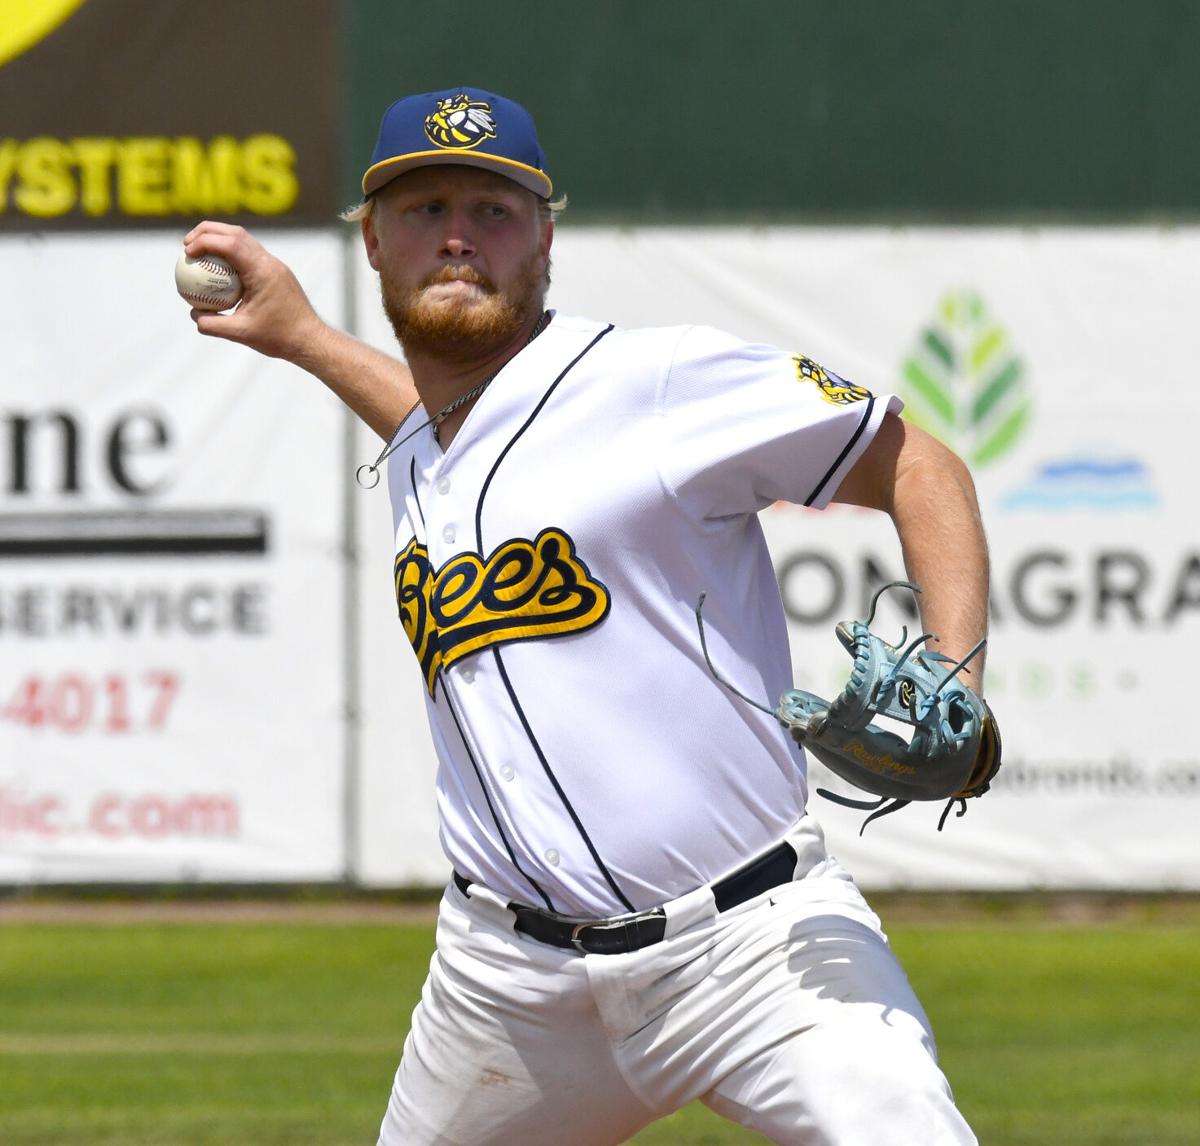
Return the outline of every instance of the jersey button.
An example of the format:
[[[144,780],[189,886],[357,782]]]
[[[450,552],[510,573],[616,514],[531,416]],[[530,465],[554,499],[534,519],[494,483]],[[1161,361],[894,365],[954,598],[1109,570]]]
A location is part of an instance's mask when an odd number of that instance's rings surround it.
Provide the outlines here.
[[[501,777],[507,781],[511,781],[515,775],[515,770],[511,765],[505,764],[499,770]]]
[[[456,539],[456,528],[452,525],[446,525],[442,531],[442,536],[445,542],[453,544]]]
[[[444,495],[448,493],[452,485],[447,477],[438,478],[435,488],[438,493]]]
[[[463,682],[469,684],[473,683],[475,676],[474,668],[466,667],[461,670],[460,677]]]
[[[555,849],[549,849],[544,853],[546,861],[555,867],[560,863],[560,853]]]

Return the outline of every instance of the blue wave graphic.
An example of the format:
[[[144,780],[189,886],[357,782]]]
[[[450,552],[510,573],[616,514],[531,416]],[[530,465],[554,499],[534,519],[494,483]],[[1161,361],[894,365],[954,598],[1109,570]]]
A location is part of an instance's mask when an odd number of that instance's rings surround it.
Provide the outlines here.
[[[1152,491],[1134,491],[1126,493],[1106,494],[1084,491],[1070,491],[1054,492],[1027,488],[1015,491],[1007,496],[1002,503],[1003,509],[1032,509],[1059,510],[1083,508],[1102,510],[1137,509],[1152,508],[1159,504],[1158,496]]]
[[[1053,511],[1079,509],[1105,511],[1142,510],[1157,507],[1161,502],[1143,462],[1130,458],[1108,459],[1077,457],[1042,463],[1031,480],[1007,495],[1000,504],[1006,510],[1027,509]]]
[[[1146,469],[1140,461],[1131,459],[1108,462],[1085,459],[1044,463],[1039,470],[1039,476],[1050,480],[1070,478],[1091,477],[1102,479],[1115,479],[1146,476]]]

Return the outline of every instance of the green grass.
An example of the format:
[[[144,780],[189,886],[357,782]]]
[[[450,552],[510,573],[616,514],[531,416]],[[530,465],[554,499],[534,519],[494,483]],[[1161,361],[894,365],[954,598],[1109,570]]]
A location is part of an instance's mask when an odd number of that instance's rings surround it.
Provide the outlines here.
[[[1200,941],[1200,929],[1117,926],[1021,929],[973,928],[952,931],[897,928],[892,942],[928,1010],[938,1036],[942,1062],[958,1101],[983,1143],[998,1146],[1094,1146],[1192,1144],[1200,1141]]]
[[[0,1141],[9,1146],[150,1144],[245,1146],[374,1143],[411,1010],[417,998],[433,940],[429,925],[389,923],[9,923],[0,926]],[[935,1024],[944,1068],[984,1146],[1193,1146],[1200,1137],[1200,920],[1159,918],[1080,926],[1030,917],[970,917],[963,925],[888,919],[892,941]],[[635,1139],[638,1146],[737,1146],[764,1141],[695,1105],[649,1128]]]

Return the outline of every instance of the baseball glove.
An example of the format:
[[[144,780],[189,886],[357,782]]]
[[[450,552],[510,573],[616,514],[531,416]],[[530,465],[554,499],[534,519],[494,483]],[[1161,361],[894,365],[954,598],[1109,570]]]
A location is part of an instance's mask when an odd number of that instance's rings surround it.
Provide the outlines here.
[[[987,703],[957,678],[957,674],[986,645],[984,639],[959,663],[932,651],[915,651],[931,634],[923,634],[902,649],[884,641],[869,630],[881,593],[898,586],[921,591],[909,582],[892,582],[876,592],[867,620],[838,623],[837,636],[854,661],[846,688],[831,701],[797,688],[783,694],[776,709],[770,711],[804,747],[841,779],[879,798],[871,802],[855,800],[817,788],[818,794],[844,805],[871,811],[862,828],[878,817],[898,810],[914,800],[948,800],[938,825],[940,831],[956,802],[964,815],[968,798],[984,795],[1001,764],[1001,742],[995,720]],[[872,721],[883,716],[912,727],[909,741]]]

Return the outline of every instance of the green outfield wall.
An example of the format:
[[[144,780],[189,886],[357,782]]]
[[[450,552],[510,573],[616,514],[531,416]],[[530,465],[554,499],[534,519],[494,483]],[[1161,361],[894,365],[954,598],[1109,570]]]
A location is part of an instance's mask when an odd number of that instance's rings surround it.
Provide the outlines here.
[[[388,0],[207,0],[201,21],[192,0],[43,0],[0,17],[0,231],[176,227],[204,216],[289,226],[325,225],[354,198],[382,110],[398,95],[465,84],[510,94],[534,110],[558,188],[571,196],[573,218],[593,222],[1135,222],[1196,219],[1200,214],[1200,145],[1194,125],[1200,102],[1200,2],[1192,0],[928,0],[570,0],[553,6],[525,0],[462,0],[443,6]]]
[[[549,5],[528,0],[463,0],[448,6],[357,0],[345,8],[350,171],[369,153],[380,110],[398,94],[466,83],[509,93],[534,109],[558,185],[570,194],[576,216],[664,221],[718,217],[945,220],[1139,220],[1196,215],[1200,202],[1200,140],[1194,126],[1200,99],[1200,5],[1192,0],[1160,0],[1140,7],[1125,0],[908,0],[597,0]]]

